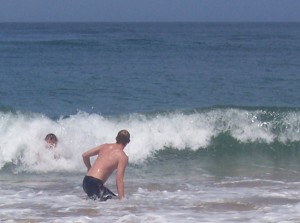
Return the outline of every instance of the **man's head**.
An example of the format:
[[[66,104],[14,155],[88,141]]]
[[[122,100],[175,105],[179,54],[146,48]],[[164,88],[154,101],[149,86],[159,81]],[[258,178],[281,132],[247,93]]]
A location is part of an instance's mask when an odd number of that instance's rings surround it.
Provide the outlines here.
[[[58,141],[58,140],[55,134],[51,133],[50,133],[46,135],[45,140],[49,146],[54,147],[55,147]]]
[[[128,131],[126,130],[122,130],[120,131],[119,131],[117,136],[116,139],[117,143],[124,145],[127,145],[130,141],[130,135]]]

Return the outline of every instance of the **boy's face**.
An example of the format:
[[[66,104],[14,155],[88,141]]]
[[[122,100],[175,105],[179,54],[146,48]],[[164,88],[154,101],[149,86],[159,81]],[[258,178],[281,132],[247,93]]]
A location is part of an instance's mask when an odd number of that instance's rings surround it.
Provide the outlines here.
[[[49,149],[53,149],[52,148],[56,147],[56,143],[58,143],[53,139],[47,139],[46,141],[47,145],[45,146]]]

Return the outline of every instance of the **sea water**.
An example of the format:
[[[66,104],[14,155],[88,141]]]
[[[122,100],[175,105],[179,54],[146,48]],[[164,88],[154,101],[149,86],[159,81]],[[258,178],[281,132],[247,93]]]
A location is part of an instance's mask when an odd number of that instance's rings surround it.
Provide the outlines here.
[[[16,222],[158,222],[300,222],[300,60],[300,23],[1,23],[0,28],[0,222]],[[88,200],[82,189],[82,181],[86,171],[81,155],[84,151],[105,142],[114,142],[117,132],[126,128],[131,134],[131,142],[125,149],[130,161],[125,174],[125,200],[111,200],[104,202]],[[45,149],[44,135],[54,132],[60,141],[54,150]],[[116,193],[114,173],[105,185]]]

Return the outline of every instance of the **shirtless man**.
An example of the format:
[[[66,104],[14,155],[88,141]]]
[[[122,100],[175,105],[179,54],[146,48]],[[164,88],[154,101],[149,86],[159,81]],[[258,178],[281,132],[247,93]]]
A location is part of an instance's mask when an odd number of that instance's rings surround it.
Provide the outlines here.
[[[116,143],[107,144],[103,144],[87,151],[82,154],[84,164],[86,165],[88,171],[83,181],[83,189],[91,199],[98,199],[101,201],[105,201],[117,196],[104,186],[104,184],[107,180],[114,170],[117,170],[116,180],[116,184],[118,193],[118,198],[122,200],[125,196],[124,189],[124,184],[123,180],[126,167],[128,163],[128,158],[123,150],[130,141],[130,133],[126,130],[120,130],[116,138]],[[91,166],[90,157],[97,155],[99,155]]]

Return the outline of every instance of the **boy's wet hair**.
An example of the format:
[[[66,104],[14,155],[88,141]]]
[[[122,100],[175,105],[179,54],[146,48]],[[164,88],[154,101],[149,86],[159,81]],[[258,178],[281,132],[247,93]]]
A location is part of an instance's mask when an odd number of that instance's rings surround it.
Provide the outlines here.
[[[51,133],[50,133],[46,135],[45,140],[46,141],[50,140],[51,141],[57,143],[58,140],[55,134]]]
[[[117,143],[119,143],[125,145],[129,143],[130,141],[130,135],[128,131],[126,130],[123,130],[119,131],[117,136],[116,139]]]

